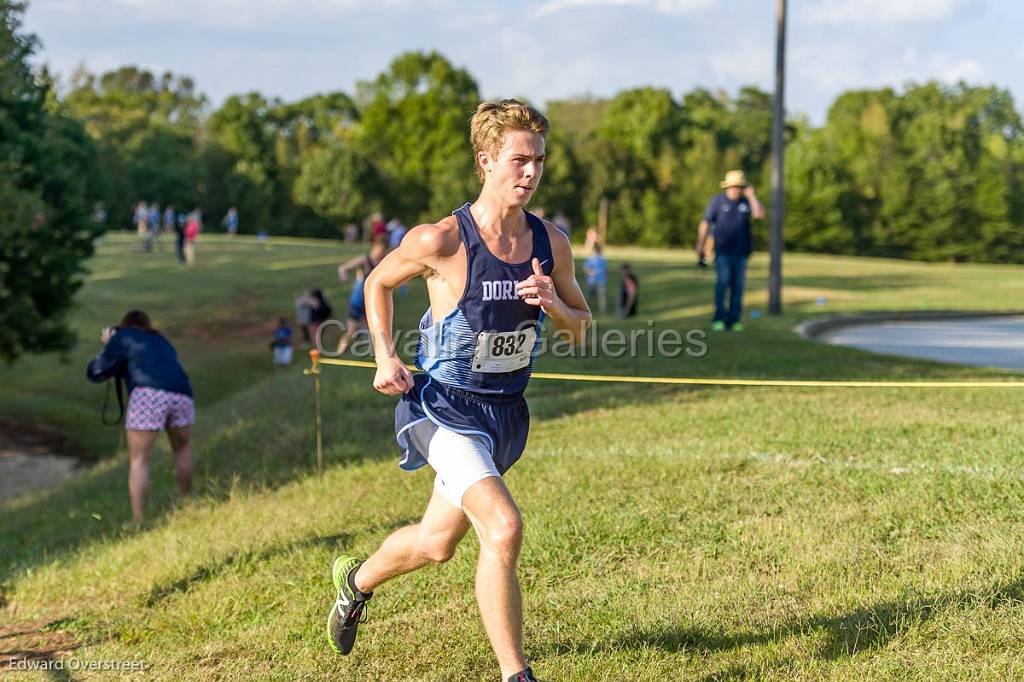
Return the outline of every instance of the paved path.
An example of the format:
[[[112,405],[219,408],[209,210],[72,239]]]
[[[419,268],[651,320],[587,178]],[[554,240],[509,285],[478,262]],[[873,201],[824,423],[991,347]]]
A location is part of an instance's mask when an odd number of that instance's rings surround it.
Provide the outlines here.
[[[55,485],[72,476],[78,462],[74,458],[55,455],[51,453],[45,444],[17,442],[0,432],[0,503],[28,492],[35,492],[45,487]]]
[[[1024,316],[1016,317],[969,318],[963,319],[872,323],[842,328],[822,334],[819,338],[827,343],[850,346],[879,353],[901,355],[953,363],[1024,370]]]

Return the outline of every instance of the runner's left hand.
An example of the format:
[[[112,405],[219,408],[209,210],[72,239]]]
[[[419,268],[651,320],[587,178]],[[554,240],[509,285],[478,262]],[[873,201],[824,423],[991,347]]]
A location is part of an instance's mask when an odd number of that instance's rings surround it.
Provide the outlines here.
[[[534,274],[517,284],[517,293],[527,304],[540,306],[547,315],[560,301],[557,295],[552,278],[545,275],[538,259],[533,257],[532,264]]]

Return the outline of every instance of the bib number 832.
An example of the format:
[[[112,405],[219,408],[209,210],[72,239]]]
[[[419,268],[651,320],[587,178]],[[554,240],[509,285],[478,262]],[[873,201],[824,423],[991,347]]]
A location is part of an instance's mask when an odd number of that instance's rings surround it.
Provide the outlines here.
[[[527,338],[527,334],[522,332],[513,337],[500,336],[495,336],[492,341],[491,356],[496,357],[500,357],[504,356],[508,357],[516,355],[522,351]]]
[[[529,365],[531,356],[537,337],[537,331],[533,327],[520,330],[507,332],[479,332],[473,359],[472,368],[475,372],[492,373],[501,373],[519,370]]]

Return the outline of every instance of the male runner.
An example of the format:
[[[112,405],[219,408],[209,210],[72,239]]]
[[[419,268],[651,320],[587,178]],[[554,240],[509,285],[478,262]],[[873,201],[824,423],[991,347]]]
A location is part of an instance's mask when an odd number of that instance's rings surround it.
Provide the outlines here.
[[[329,614],[328,631],[332,649],[345,655],[352,650],[360,617],[374,589],[386,581],[432,562],[446,562],[471,525],[481,541],[476,577],[476,595],[484,626],[505,680],[527,682],[535,680],[522,649],[522,603],[516,568],[522,537],[521,515],[501,476],[521,457],[527,437],[530,416],[522,394],[529,380],[541,325],[545,318],[580,342],[592,318],[576,279],[569,241],[554,225],[524,211],[542,176],[548,122],[537,110],[511,99],[480,105],[471,120],[471,139],[483,188],[477,200],[437,223],[417,226],[373,271],[365,283],[368,322],[378,363],[373,387],[387,395],[402,395],[396,410],[396,435],[404,455],[399,466],[410,471],[429,463],[436,470],[433,493],[421,522],[396,531],[364,562],[348,556],[337,557],[331,570],[338,597]],[[425,277],[431,304],[420,323],[421,336],[417,364],[426,372],[413,377],[395,352],[392,336],[392,291],[416,275]]]

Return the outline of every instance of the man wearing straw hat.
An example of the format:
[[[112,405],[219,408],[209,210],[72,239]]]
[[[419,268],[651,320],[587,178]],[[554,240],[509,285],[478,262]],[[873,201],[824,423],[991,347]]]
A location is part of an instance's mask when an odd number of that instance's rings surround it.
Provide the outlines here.
[[[715,289],[715,308],[712,331],[744,331],[740,321],[747,260],[752,250],[751,219],[763,219],[765,210],[755,194],[753,186],[748,183],[742,170],[729,170],[720,185],[725,191],[712,198],[699,225],[696,250],[700,258],[705,252],[709,231],[714,240],[715,264],[717,279]],[[729,290],[728,306],[725,298]]]

